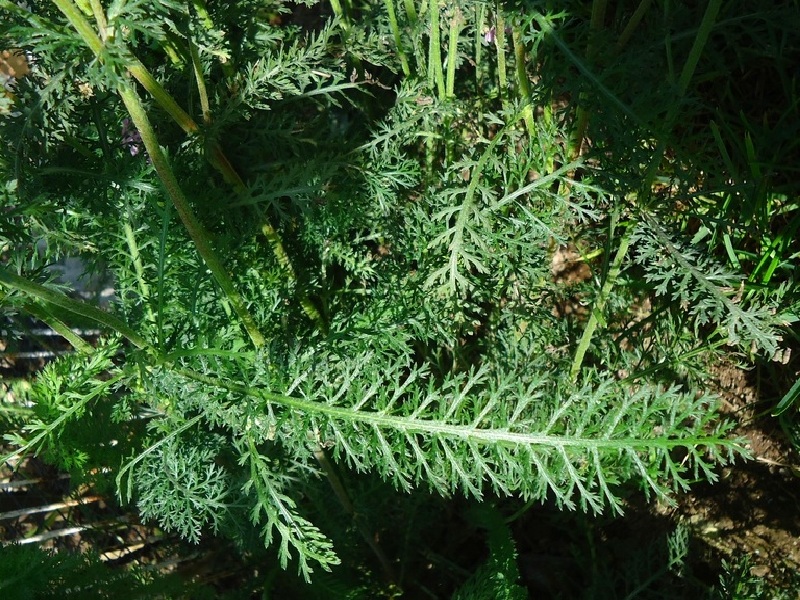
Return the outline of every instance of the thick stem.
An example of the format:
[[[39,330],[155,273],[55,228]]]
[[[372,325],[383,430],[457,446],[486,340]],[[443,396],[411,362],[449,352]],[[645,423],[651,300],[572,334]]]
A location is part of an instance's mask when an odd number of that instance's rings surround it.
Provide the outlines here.
[[[429,16],[430,20],[430,30],[428,60],[428,85],[432,89],[436,86],[440,100],[445,98],[446,89],[442,65],[441,50],[440,27],[439,23],[440,17],[440,0],[431,0],[430,12]]]
[[[387,10],[390,25],[395,43],[395,47],[400,61],[403,72],[406,77],[410,76],[410,70],[407,58],[403,49],[402,41],[398,22],[394,6],[394,0],[384,0],[384,4]]]
[[[48,325],[54,331],[68,341],[73,347],[77,351],[83,354],[90,354],[94,351],[93,347],[78,335],[65,323],[44,306],[40,306],[33,302],[26,302],[22,305],[25,311]]]
[[[151,95],[156,101],[175,121],[186,133],[193,134],[199,131],[199,127],[194,121],[175,101],[138,59],[127,67],[130,73]],[[53,0],[98,58],[102,61],[103,44],[89,23],[71,0]],[[222,175],[225,180],[239,194],[246,192],[246,186],[217,143],[213,143],[207,150],[208,160]],[[284,265],[288,276],[297,284],[296,273],[292,267],[278,234],[269,222],[265,222],[263,228],[272,250],[280,264]],[[317,324],[322,331],[326,330],[324,323],[315,307],[303,290],[298,288],[299,300],[309,318]]]
[[[507,72],[505,50],[505,20],[502,11],[502,7],[498,6],[496,10],[495,25],[495,40],[497,55],[497,63],[499,87],[499,94],[502,100],[506,97],[507,91]]]
[[[530,85],[527,72],[526,53],[520,26],[516,22],[512,26],[512,41],[514,46],[517,83],[524,105],[523,113],[523,117],[530,139],[534,139],[536,135],[536,130],[534,118]]]
[[[158,144],[157,139],[145,111],[137,94],[129,85],[121,84],[118,91],[128,111],[134,124],[139,131],[146,149],[151,160],[197,250],[242,322],[255,347],[263,346],[265,341],[221,261],[210,245],[210,235],[197,219],[181,189],[165,155]]]
[[[418,18],[417,12],[414,4],[414,0],[404,0],[404,6],[407,18],[412,24],[416,22]]]
[[[457,7],[453,9],[453,15],[450,23],[448,44],[447,67],[446,90],[446,97],[451,98],[455,96],[454,89],[455,72],[458,62],[458,41],[461,25],[463,19],[460,11]]]
[[[99,0],[91,0],[91,8],[97,24],[101,40],[106,40],[107,30],[107,22],[103,8]]]

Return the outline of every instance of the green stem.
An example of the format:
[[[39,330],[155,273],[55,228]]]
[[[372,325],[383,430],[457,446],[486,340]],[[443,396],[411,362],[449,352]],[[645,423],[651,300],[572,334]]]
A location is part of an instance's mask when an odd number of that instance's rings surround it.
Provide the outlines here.
[[[671,130],[674,124],[681,106],[680,100],[684,97],[699,60],[714,24],[723,0],[709,0],[708,4],[689,55],[680,75],[678,83],[678,97],[669,110],[664,121],[666,125],[665,133]],[[665,135],[662,135],[660,139],[643,178],[642,191],[649,191],[652,187],[667,146]]]
[[[410,69],[403,47],[398,23],[394,6],[394,0],[384,0],[384,4],[387,10],[388,15],[397,53],[400,60],[403,72],[406,77],[410,76]]]
[[[24,310],[34,317],[45,323],[54,331],[60,335],[65,339],[79,352],[83,354],[91,354],[94,350],[94,348],[73,331],[69,326],[56,316],[44,306],[40,306],[33,302],[25,302],[23,305]]]
[[[512,41],[514,46],[517,83],[524,104],[523,113],[523,117],[528,133],[530,139],[534,139],[536,135],[536,129],[534,120],[533,107],[530,86],[527,71],[526,53],[519,24],[512,24]]]
[[[589,319],[583,333],[576,351],[570,371],[570,380],[576,382],[586,353],[589,347],[594,333],[603,318],[603,312],[610,293],[618,277],[631,240],[632,229],[628,229],[623,235],[605,281],[595,302]],[[612,224],[612,235],[613,233],[613,222]]]
[[[679,95],[683,96],[688,88],[689,83],[695,72],[697,64],[707,42],[717,16],[722,4],[722,0],[709,0],[708,4],[688,58],[681,73],[678,84]]]
[[[431,5],[429,9],[430,28],[428,62],[428,83],[431,90],[436,86],[440,100],[445,98],[446,89],[442,67],[441,51],[440,28],[439,24],[440,16],[440,4],[441,0],[431,0]]]
[[[131,74],[186,133],[193,134],[199,131],[199,127],[189,115],[184,111],[141,63],[137,60],[127,67]],[[97,57],[102,61],[103,44],[81,12],[71,0],[52,0],[65,15]],[[218,144],[212,143],[207,150],[207,159],[221,174],[226,182],[239,194],[246,192],[246,185],[231,164]],[[285,266],[288,276],[297,284],[296,273],[293,269],[278,234],[269,222],[266,220],[262,228],[279,263]],[[298,290],[301,304],[306,313],[322,331],[326,330],[324,323],[315,307],[303,290]]]
[[[451,98],[455,96],[454,91],[454,87],[455,73],[458,61],[458,41],[461,25],[463,18],[460,9],[454,8],[453,16],[450,23],[448,45],[447,68],[446,91],[446,97]]]
[[[120,83],[118,90],[135,126],[138,130],[150,158],[196,248],[243,324],[254,345],[258,348],[264,345],[265,341],[221,261],[210,245],[210,235],[197,219],[181,189],[165,155],[158,144],[154,131],[138,96],[131,86]]]
[[[98,58],[103,59],[99,56],[103,53],[103,42],[78,7],[70,0],[51,0],[67,18],[80,36]]]
[[[128,66],[128,71],[150,94],[157,103],[172,116],[175,121],[186,133],[192,134],[200,130],[196,122],[179,106],[172,97],[138,60]],[[102,61],[103,44],[81,12],[70,0],[53,0],[87,44]],[[219,171],[225,181],[239,194],[245,193],[247,187],[217,143],[209,144],[206,155],[212,166]],[[288,276],[297,284],[297,275],[284,248],[280,237],[268,220],[264,222],[262,229],[278,262],[283,265]],[[305,292],[298,288],[299,300],[304,312],[317,326],[322,331],[328,331],[325,323],[313,303]],[[246,326],[249,334],[257,333]],[[198,78],[198,89],[201,84],[202,78]],[[238,315],[236,303],[231,301]],[[183,222],[185,216],[178,211]],[[203,109],[204,115],[208,109],[206,105]],[[257,340],[260,336],[263,342],[261,334],[256,334]],[[244,308],[240,301],[240,308]]]
[[[182,109],[172,97],[151,74],[140,61],[136,60],[128,67],[128,71],[145,89],[153,98],[173,119],[181,128],[186,134],[194,134],[199,131],[199,127],[195,121]]]
[[[404,6],[407,18],[412,24],[416,22],[418,18],[418,14],[414,5],[414,0],[404,0]]]
[[[499,5],[496,12],[495,25],[495,41],[497,53],[497,62],[499,86],[499,93],[501,98],[505,98],[507,93],[507,72],[505,52],[505,21],[502,13],[502,9]]]
[[[339,18],[341,23],[342,28],[346,31],[349,30],[350,26],[349,19],[346,11],[341,1],[339,0],[330,0],[331,7],[335,16]]]
[[[128,71],[134,76],[153,97],[173,118],[186,133],[194,133],[198,130],[198,126],[153,77],[140,61],[134,60],[128,67]],[[103,42],[78,8],[71,0],[51,0],[59,9],[64,14],[86,44],[101,62],[105,62]]]
[[[71,299],[63,294],[31,281],[0,267],[0,283],[23,292],[46,303],[61,307],[75,314],[88,318],[113,330],[127,339],[136,347],[142,349],[149,349],[149,342],[118,318],[88,304]]]
[[[192,0],[192,4],[203,27],[209,32],[221,32],[224,37],[228,34],[225,31],[215,27],[215,25],[208,11],[206,0]],[[219,63],[226,78],[231,79],[234,74],[233,66],[227,58],[223,57],[219,57]]]
[[[616,50],[617,52],[621,51],[633,35],[633,33],[650,7],[652,0],[642,0],[627,24],[620,36],[616,44]]]
[[[141,256],[131,223],[133,219],[130,207],[126,202],[126,217],[123,224],[123,229],[126,241],[136,275],[139,288],[143,303],[146,306],[148,321],[155,324],[155,316],[150,305],[151,296],[149,287],[146,281],[144,271],[144,267],[141,260]]]
[[[99,0],[90,0],[91,8],[97,24],[101,40],[106,40],[107,30],[107,22],[103,8]]]
[[[188,46],[192,65],[197,85],[203,118],[204,124],[211,124],[211,117],[210,106],[202,68],[197,47],[193,40],[189,37],[187,37]]]
[[[301,288],[292,263],[281,242],[279,235],[266,218],[262,227],[262,232],[270,245],[277,260],[298,287],[296,291],[301,306],[306,315],[315,325],[320,332],[327,333],[328,327],[324,319],[306,292]]]
[[[475,81],[477,94],[481,96],[482,90],[481,82],[482,64],[484,27],[486,18],[486,7],[484,3],[476,3],[475,12],[475,20],[476,24],[474,45],[475,47]]]

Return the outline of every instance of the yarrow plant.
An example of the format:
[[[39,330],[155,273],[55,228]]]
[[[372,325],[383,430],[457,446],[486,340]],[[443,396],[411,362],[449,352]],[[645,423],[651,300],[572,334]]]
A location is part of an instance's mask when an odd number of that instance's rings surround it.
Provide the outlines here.
[[[661,499],[699,479],[715,480],[715,467],[744,451],[694,378],[698,356],[729,344],[765,355],[779,347],[781,316],[766,298],[737,294],[739,275],[716,265],[680,230],[654,194],[670,137],[653,123],[675,124],[720,4],[713,0],[687,33],[675,105],[653,106],[651,115],[598,75],[599,50],[577,53],[568,12],[555,13],[536,3],[522,14],[484,3],[368,3],[363,6],[248,0],[231,3],[54,0],[31,8],[0,0],[7,23],[2,44],[37,56],[31,73],[16,84],[15,116],[2,117],[3,224],[0,230],[0,283],[8,316],[27,311],[73,342],[76,352],[47,366],[33,385],[36,414],[24,432],[7,436],[19,453],[38,452],[84,476],[96,465],[112,469],[119,499],[136,503],[143,515],[193,541],[211,531],[245,543],[251,530],[305,577],[339,563],[333,540],[313,521],[308,490],[322,480],[348,509],[341,471],[372,474],[407,492],[422,487],[443,495],[502,496],[593,512],[622,511],[631,485]],[[107,311],[80,300],[53,281],[47,266],[70,254],[115,277],[116,301]],[[102,326],[108,339],[94,349],[70,332],[75,319]],[[566,283],[550,267],[568,249],[587,275]],[[605,145],[624,129],[631,146],[604,166]],[[583,87],[559,89],[565,79],[554,63],[585,74]],[[584,116],[597,103],[605,106],[597,124]],[[583,155],[590,140],[597,154]]]

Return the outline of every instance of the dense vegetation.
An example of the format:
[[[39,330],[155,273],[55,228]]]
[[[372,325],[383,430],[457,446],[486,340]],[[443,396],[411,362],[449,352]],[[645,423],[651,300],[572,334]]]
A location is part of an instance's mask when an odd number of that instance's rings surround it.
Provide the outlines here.
[[[76,351],[50,364],[14,396],[31,409],[8,427],[15,453],[35,453],[137,508],[143,517],[194,542],[211,535],[232,540],[243,558],[291,569],[262,575],[255,587],[368,597],[406,593],[419,598],[426,559],[414,551],[448,496],[488,541],[480,568],[473,559],[438,593],[463,598],[526,598],[508,525],[535,504],[590,513],[619,513],[641,496],[663,501],[747,453],[703,384],[712,363],[768,361],[795,343],[798,200],[797,6],[790,1],[765,8],[742,1],[605,3],[423,1],[341,2],[114,0],[55,0],[29,7],[2,0],[1,46],[27,51],[31,69],[2,100],[0,295],[6,320],[32,315],[65,336]],[[80,256],[90,271],[112,279],[116,297],[107,309],[78,297],[57,280],[50,266],[64,256]],[[637,581],[644,593],[679,568],[688,551],[686,532],[679,528]],[[70,331],[89,322],[108,334],[94,347]],[[796,388],[775,407],[793,430]]]

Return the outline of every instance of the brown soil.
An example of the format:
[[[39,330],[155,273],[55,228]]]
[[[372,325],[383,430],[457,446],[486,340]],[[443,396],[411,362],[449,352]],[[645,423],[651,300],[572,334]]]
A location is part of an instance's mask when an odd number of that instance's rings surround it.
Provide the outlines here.
[[[723,400],[722,411],[738,422],[736,433],[746,439],[753,459],[723,468],[719,482],[711,485],[699,485],[680,500],[676,515],[682,521],[690,524],[694,536],[704,544],[711,560],[735,562],[748,554],[751,559],[751,575],[765,578],[769,584],[784,588],[797,584],[800,564],[800,453],[791,443],[775,418],[768,414],[777,402],[773,399],[765,400],[763,394],[773,395],[762,382],[759,386],[759,371],[748,372],[729,364],[715,368],[713,387]]]

